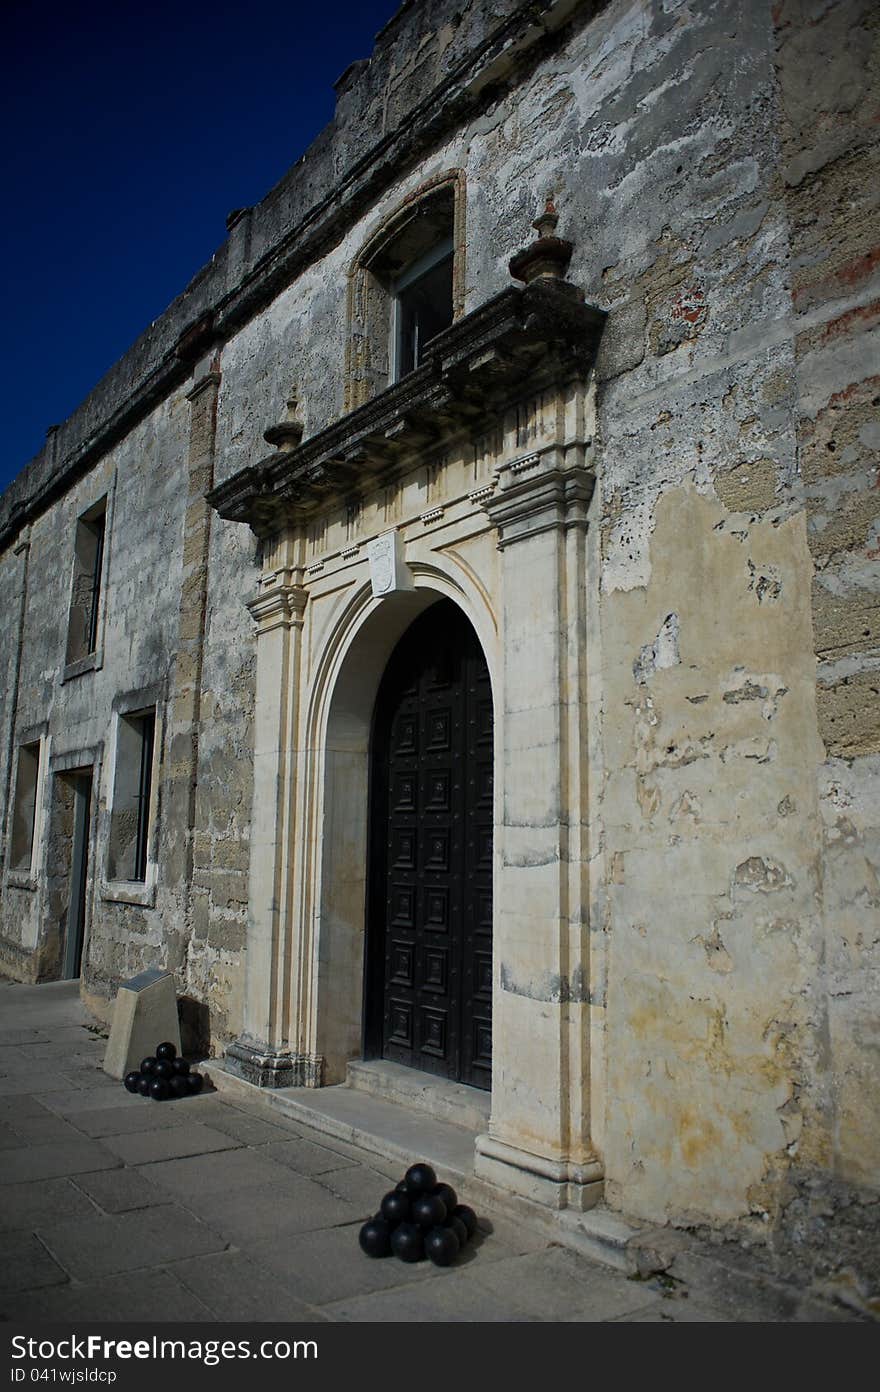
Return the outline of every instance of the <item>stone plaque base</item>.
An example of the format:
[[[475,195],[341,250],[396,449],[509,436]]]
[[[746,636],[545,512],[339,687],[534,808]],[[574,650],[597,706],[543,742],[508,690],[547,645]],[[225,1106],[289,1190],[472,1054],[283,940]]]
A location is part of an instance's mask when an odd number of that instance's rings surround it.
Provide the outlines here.
[[[105,1055],[104,1070],[112,1077],[122,1080],[129,1071],[137,1070],[144,1057],[154,1055],[157,1045],[167,1041],[173,1043],[179,1054],[181,1048],[175,979],[173,974],[160,968],[143,971],[120,986],[115,1003],[113,1021]]]

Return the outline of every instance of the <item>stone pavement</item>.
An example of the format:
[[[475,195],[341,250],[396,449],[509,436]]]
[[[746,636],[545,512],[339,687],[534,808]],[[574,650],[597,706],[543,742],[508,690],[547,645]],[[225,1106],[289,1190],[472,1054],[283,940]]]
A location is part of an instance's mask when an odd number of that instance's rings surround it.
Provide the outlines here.
[[[73,981],[33,987],[0,982],[0,1313],[5,1321],[595,1321],[731,1321],[767,1318],[757,1301],[751,1304],[650,1281],[640,1282],[555,1244],[503,1216],[481,1219],[481,1232],[452,1268],[365,1258],[357,1244],[358,1227],[400,1175],[400,1166],[294,1123],[259,1099],[213,1093],[162,1104],[131,1095],[101,1071],[106,1040],[88,1029]]]

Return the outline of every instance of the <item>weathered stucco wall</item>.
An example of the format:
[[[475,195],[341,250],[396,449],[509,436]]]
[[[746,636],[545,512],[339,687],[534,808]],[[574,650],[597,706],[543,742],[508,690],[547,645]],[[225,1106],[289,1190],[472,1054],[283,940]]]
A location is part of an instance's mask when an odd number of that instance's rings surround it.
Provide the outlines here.
[[[192,440],[190,405],[179,388],[31,526],[29,590],[15,729],[48,721],[52,748],[105,747],[118,694],[156,685],[173,707],[175,785],[191,799],[191,837],[171,845],[152,908],[95,901],[85,985],[99,1010],[116,981],[161,954],[181,973],[218,1046],[241,1028],[250,854],[255,646],[245,602],[254,592],[260,556],[248,530],[198,512],[201,449],[216,483],[266,456],[264,434],[296,398],[307,438],[337,418],[344,399],[347,275],[362,246],[400,202],[443,172],[463,172],[466,194],[465,313],[509,285],[507,263],[549,193],[576,248],[568,276],[608,315],[597,371],[596,485],[588,544],[591,1015],[593,1135],[604,1151],[607,1200],[639,1217],[813,1242],[870,1227],[867,1205],[878,1184],[879,725],[877,711],[878,507],[877,13],[867,0],[774,5],[753,0],[618,0],[577,7],[569,29],[549,25],[514,71],[510,51],[482,87],[457,88],[456,64],[488,34],[488,7],[412,6],[383,34],[376,57],[341,80],[336,125],[255,212],[235,225],[220,257],[138,349],[128,377],[137,386],[197,311],[212,306],[217,443]],[[103,669],[61,686],[72,532],[77,514],[115,478]],[[17,971],[46,928],[41,891],[8,887],[2,908],[7,969]],[[3,774],[23,555],[4,554]],[[459,117],[414,131],[408,103],[446,73]],[[123,389],[118,375],[66,431],[75,451],[96,434],[103,404]],[[196,681],[176,649],[196,612],[205,622]],[[276,262],[260,312],[244,308],[248,276]],[[379,512],[353,508],[345,536],[352,544],[377,530]],[[51,467],[45,459],[6,506],[10,518]],[[106,851],[107,762],[105,757],[95,863]],[[329,533],[319,526],[308,539],[306,565],[321,559]],[[390,142],[368,177],[358,162],[386,138]],[[400,521],[400,496],[385,502],[381,527]]]

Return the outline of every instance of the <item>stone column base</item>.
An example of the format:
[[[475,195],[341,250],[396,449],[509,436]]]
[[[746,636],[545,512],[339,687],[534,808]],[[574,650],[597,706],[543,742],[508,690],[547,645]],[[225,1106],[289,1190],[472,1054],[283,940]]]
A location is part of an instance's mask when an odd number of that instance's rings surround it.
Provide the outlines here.
[[[604,1189],[604,1168],[597,1158],[582,1166],[563,1161],[555,1161],[523,1150],[484,1134],[476,1138],[474,1172],[477,1177],[537,1202],[557,1209],[570,1208],[584,1212],[602,1200]]]
[[[244,1036],[234,1041],[225,1051],[225,1062],[229,1071],[244,1080],[260,1087],[321,1087],[323,1080],[324,1058],[319,1055],[296,1054],[286,1050],[278,1050],[251,1038]]]

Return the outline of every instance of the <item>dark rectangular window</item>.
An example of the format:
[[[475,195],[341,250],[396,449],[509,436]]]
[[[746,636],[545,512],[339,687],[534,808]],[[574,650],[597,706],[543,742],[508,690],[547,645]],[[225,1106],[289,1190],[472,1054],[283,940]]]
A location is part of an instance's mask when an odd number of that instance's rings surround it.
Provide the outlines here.
[[[29,873],[32,865],[36,820],[40,758],[40,741],[20,746],[18,753],[17,770],[12,822],[12,832],[10,852],[10,868]]]
[[[452,323],[452,281],[453,259],[451,254],[399,291],[397,298],[398,337],[396,363],[398,379],[419,366],[427,343]]]
[[[399,380],[420,365],[426,344],[453,322],[453,252],[451,236],[441,240],[420,256],[397,276],[393,285],[394,340],[393,347],[393,379]]]
[[[149,852],[156,713],[155,708],[119,717],[118,725],[115,774],[109,850],[108,873],[110,879],[137,882],[146,881]]]
[[[76,662],[96,651],[98,639],[100,598],[104,551],[106,518],[106,498],[78,519],[75,542],[75,552],[66,659],[67,663]]]

